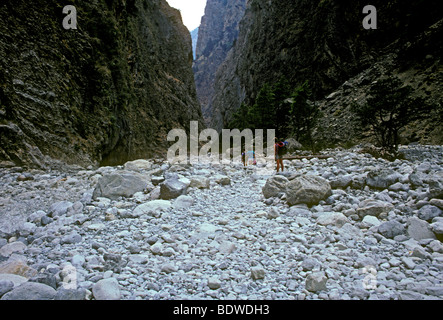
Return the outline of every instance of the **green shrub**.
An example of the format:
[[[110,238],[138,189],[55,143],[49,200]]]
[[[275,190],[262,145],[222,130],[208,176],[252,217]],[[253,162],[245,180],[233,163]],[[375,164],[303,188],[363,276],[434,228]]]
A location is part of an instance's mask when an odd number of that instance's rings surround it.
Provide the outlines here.
[[[407,125],[412,122],[423,118],[425,114],[429,112],[431,108],[422,97],[413,97],[413,89],[409,86],[404,84],[396,77],[390,76],[375,82],[369,92],[369,96],[366,103],[362,105],[354,104],[351,109],[356,115],[362,131],[368,131],[369,135],[375,138],[376,144],[387,152],[396,155],[398,152],[398,147],[400,140],[399,131]]]

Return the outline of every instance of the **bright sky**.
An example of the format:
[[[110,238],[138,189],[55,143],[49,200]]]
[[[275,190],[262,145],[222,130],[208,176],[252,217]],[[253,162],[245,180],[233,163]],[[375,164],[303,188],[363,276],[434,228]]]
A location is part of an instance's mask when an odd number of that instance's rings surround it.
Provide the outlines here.
[[[184,25],[191,31],[198,27],[201,21],[201,17],[204,15],[204,11],[206,3],[206,0],[167,0],[170,6],[179,9],[181,13]]]

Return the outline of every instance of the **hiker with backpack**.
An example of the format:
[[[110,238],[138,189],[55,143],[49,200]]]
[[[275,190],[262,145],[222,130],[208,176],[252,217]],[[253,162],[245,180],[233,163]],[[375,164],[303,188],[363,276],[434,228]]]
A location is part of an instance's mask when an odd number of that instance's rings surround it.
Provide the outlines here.
[[[279,172],[280,167],[281,169],[282,173],[284,170],[283,159],[283,155],[287,153],[287,142],[284,141],[284,139],[279,139],[275,138],[275,142],[276,142],[274,146],[276,163],[277,163],[277,172]]]

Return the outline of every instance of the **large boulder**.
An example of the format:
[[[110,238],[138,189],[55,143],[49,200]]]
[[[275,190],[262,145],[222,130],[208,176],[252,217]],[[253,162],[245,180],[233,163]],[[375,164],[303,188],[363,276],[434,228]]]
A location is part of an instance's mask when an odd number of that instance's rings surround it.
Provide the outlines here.
[[[206,189],[210,188],[210,182],[209,178],[202,176],[192,176],[190,179],[190,185],[188,186],[201,189]]]
[[[141,216],[145,214],[156,217],[160,217],[162,212],[167,210],[172,207],[171,202],[166,200],[154,200],[140,205],[135,208],[132,213],[132,217],[136,218]]]
[[[275,176],[270,177],[266,182],[262,189],[262,192],[265,198],[267,199],[271,197],[275,197],[286,192],[286,186],[289,182],[289,180],[284,176],[279,175],[275,175]]]
[[[332,225],[337,227],[341,227],[350,221],[348,219],[343,213],[339,212],[324,212],[318,217],[316,223],[325,226]]]
[[[168,179],[164,181],[161,185],[160,192],[160,198],[166,200],[174,199],[186,193],[188,185],[185,183],[177,179],[171,178],[173,179]]]
[[[191,196],[185,195],[181,195],[175,200],[173,205],[174,209],[187,209],[193,205],[194,201],[194,200]]]
[[[381,224],[377,217],[369,215],[366,215],[362,220],[363,225],[367,227],[378,226]]]
[[[443,210],[443,199],[431,199],[429,202],[429,204],[434,206],[438,207],[438,208]]]
[[[148,184],[148,179],[147,177],[135,172],[125,171],[121,171],[105,175],[99,179],[93,193],[93,198],[103,197],[115,200],[120,197],[130,197],[137,193],[145,190]]]
[[[67,213],[69,209],[71,209],[72,208],[74,204],[72,202],[68,201],[61,201],[55,203],[50,206],[49,211],[50,216],[54,217],[63,215]]]
[[[382,223],[378,227],[378,232],[382,235],[387,238],[391,238],[391,239],[399,235],[403,235],[407,232],[406,231],[405,227],[400,222],[393,220]]]
[[[14,283],[11,281],[0,280],[0,297],[1,297],[6,293],[12,290],[14,286]]]
[[[357,209],[357,213],[362,220],[365,216],[383,217],[383,215],[387,215],[393,208],[394,207],[391,203],[379,200],[372,199],[368,199],[359,203],[359,207]]]
[[[302,144],[293,138],[290,138],[286,139],[287,144],[288,142],[287,148],[290,153],[294,152],[303,148]]]
[[[429,180],[429,193],[431,198],[434,198],[443,199],[443,171],[441,171],[434,174],[432,175]]]
[[[25,282],[7,293],[0,300],[53,300],[56,295],[56,290],[53,288],[45,284],[34,282]]]
[[[312,175],[308,175],[297,177],[286,184],[286,191],[287,201],[289,205],[304,204],[311,205],[315,205],[328,197],[332,194],[331,187],[328,181],[324,178]]]
[[[350,174],[346,174],[342,175],[339,175],[330,181],[331,187],[334,188],[342,188],[344,189],[351,185],[352,182],[354,178],[354,175]]]
[[[25,244],[20,241],[14,241],[16,242],[12,242],[5,245],[0,248],[0,256],[9,257],[11,254],[16,253],[21,253],[25,251],[27,247]]]
[[[408,219],[407,228],[407,232],[410,237],[418,241],[424,239],[435,239],[436,237],[432,231],[431,226],[428,222],[417,218],[418,217],[412,217]]]
[[[213,178],[216,183],[223,185],[229,185],[231,184],[231,180],[228,176],[224,175],[220,175],[218,174],[213,177]]]
[[[0,274],[0,282],[11,282],[13,283],[13,287],[17,287],[24,283],[28,281],[28,278],[18,275],[6,273],[5,274],[1,273]]]
[[[433,218],[433,223],[430,225],[431,229],[434,233],[436,236],[438,240],[443,241],[443,218],[435,218],[434,220]]]
[[[418,217],[419,218],[423,220],[430,221],[434,218],[437,217],[442,217],[443,215],[443,210],[435,206],[431,205],[425,205],[419,209],[417,213]]]
[[[124,164],[124,166],[125,170],[136,171],[146,170],[150,170],[152,167],[152,162],[147,160],[141,159],[137,159],[139,160],[129,161]]]
[[[428,179],[428,175],[425,173],[419,170],[415,169],[409,176],[409,182],[415,187],[419,187],[423,185]]]
[[[253,280],[264,279],[265,277],[265,271],[263,267],[259,266],[256,266],[251,268],[251,276]]]
[[[26,259],[22,256],[13,254],[8,260],[1,262],[0,263],[0,274],[13,274],[21,276],[28,278],[30,278],[34,276],[38,273],[35,269],[27,265],[27,263]]]
[[[381,190],[387,189],[389,186],[399,181],[399,179],[403,177],[402,176],[401,174],[393,170],[389,169],[378,169],[369,172],[366,179],[366,184],[370,187]]]
[[[121,293],[118,282],[115,278],[106,278],[108,279],[103,279],[98,281],[98,282],[93,285],[92,290],[94,297],[97,300],[120,300],[121,296]]]

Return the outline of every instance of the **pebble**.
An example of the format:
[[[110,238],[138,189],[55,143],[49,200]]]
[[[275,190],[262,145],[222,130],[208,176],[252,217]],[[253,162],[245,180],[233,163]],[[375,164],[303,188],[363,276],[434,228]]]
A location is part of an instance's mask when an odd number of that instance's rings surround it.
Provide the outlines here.
[[[231,164],[215,166],[198,164],[181,167],[154,162],[138,171],[148,177],[155,176],[150,193],[138,192],[132,196],[113,199],[92,196],[98,179],[104,175],[118,174],[123,167],[106,167],[67,173],[54,171],[15,172],[12,168],[0,168],[0,198],[10,200],[0,203],[0,209],[6,216],[0,223],[0,268],[11,270],[11,266],[21,266],[17,273],[25,269],[40,273],[34,279],[45,283],[26,285],[43,298],[68,300],[81,299],[291,299],[442,299],[443,246],[441,240],[442,199],[429,198],[429,182],[443,170],[443,147],[416,146],[421,156],[411,147],[404,147],[415,158],[390,163],[350,150],[328,150],[331,158],[312,161],[291,160],[285,162],[287,180],[291,181],[295,175],[317,175],[332,182],[332,195],[310,207],[306,204],[288,205],[284,195],[276,189],[275,196],[265,199],[262,190],[268,178],[276,175],[270,167],[244,169],[242,165]],[[18,274],[1,274],[0,279],[0,299],[26,297],[22,285],[30,280]],[[185,193],[167,200],[159,200],[162,182],[173,179],[180,181]],[[32,178],[23,183],[19,175]],[[54,187],[42,188],[44,182]]]
[[[178,270],[176,266],[175,265],[171,263],[166,263],[168,264],[164,264],[161,268],[160,272],[163,272],[167,274],[175,272]]]
[[[219,279],[214,277],[210,277],[208,280],[208,287],[213,290],[216,290],[220,288],[221,287],[221,283]]]
[[[265,277],[265,272],[264,268],[258,266],[256,267],[251,268],[251,276],[253,280],[264,279]]]
[[[311,292],[317,292],[327,290],[326,284],[328,280],[324,272],[316,272],[308,275],[306,279],[306,285],[305,283],[306,290],[310,291]]]

